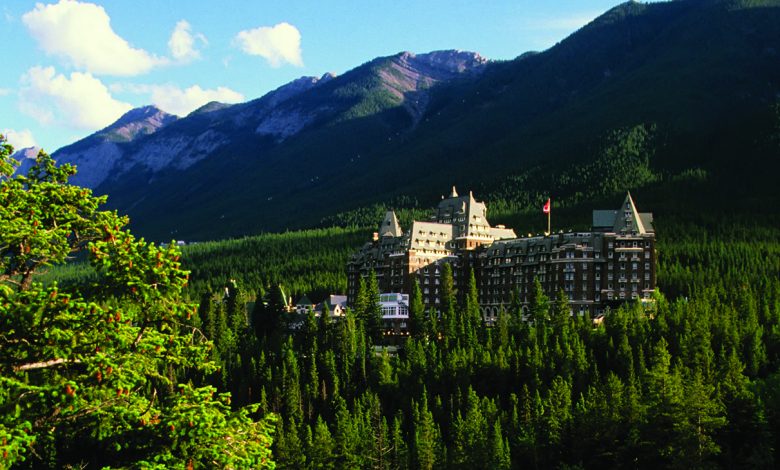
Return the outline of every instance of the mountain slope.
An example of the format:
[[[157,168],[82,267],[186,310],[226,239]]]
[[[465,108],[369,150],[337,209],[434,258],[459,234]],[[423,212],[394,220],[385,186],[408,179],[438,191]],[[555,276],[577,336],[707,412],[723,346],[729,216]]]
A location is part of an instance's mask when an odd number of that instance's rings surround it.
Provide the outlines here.
[[[114,123],[100,131],[82,140],[58,150],[52,155],[58,162],[75,164],[78,168],[78,173],[73,179],[73,183],[89,187],[95,187],[103,182],[116,171],[116,167],[122,164],[124,148],[136,139],[153,134],[176,120],[177,118],[153,106],[146,106],[141,108],[130,110]]]
[[[623,187],[661,183],[700,168],[710,186],[705,197],[740,200],[751,190],[768,187],[771,170],[777,167],[775,148],[767,143],[777,118],[773,111],[780,89],[780,34],[780,2],[686,1],[653,4],[628,3],[614,8],[546,52],[522,55],[513,61],[485,64],[482,58],[449,52],[414,56],[409,54],[377,59],[270,106],[269,98],[189,116],[133,143],[134,152],[176,148],[164,139],[177,133],[212,143],[221,135],[229,138],[184,167],[169,162],[153,172],[141,165],[128,166],[121,178],[105,182],[97,189],[110,193],[112,205],[131,214],[137,231],[156,238],[215,238],[318,224],[322,217],[387,201],[414,205],[414,200],[431,201],[452,184],[467,185],[487,194],[533,203],[535,195],[552,190],[557,200],[570,205],[599,193],[578,194],[610,174],[640,170],[651,176],[641,179],[622,178]],[[776,201],[778,195],[765,190],[766,202]],[[609,138],[616,133],[625,139],[615,145]],[[725,183],[729,191],[715,191]],[[768,171],[755,172],[756,164]]]

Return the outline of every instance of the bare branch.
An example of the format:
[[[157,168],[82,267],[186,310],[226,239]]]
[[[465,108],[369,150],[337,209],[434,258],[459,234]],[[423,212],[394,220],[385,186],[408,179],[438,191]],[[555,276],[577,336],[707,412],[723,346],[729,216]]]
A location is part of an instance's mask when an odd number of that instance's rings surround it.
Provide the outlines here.
[[[71,360],[63,358],[59,358],[46,361],[25,364],[12,367],[15,372],[47,368],[58,365],[63,364],[76,364],[82,362],[76,358]]]

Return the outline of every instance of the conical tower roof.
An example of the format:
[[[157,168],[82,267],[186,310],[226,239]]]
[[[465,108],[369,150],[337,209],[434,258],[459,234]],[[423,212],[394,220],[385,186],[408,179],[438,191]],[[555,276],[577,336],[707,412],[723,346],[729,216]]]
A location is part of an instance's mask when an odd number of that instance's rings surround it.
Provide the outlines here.
[[[403,233],[394,211],[387,211],[384,219],[380,227],[379,232],[380,237],[388,236],[395,237],[400,237]]]
[[[613,229],[615,233],[626,233],[628,232],[642,234],[647,233],[642,220],[636,208],[632,198],[628,191],[621,207],[617,212]]]

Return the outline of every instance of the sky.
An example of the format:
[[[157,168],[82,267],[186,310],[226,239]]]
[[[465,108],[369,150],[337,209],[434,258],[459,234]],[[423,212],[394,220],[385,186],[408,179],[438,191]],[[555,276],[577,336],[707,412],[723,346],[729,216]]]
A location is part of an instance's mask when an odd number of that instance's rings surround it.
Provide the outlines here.
[[[377,1],[343,0],[272,1],[266,0],[58,0],[39,3],[11,0],[0,6],[0,42],[3,46],[3,65],[0,77],[0,131],[16,149],[36,145],[51,152],[107,126],[132,108],[152,104],[170,113],[183,116],[212,100],[230,103],[252,100],[300,76],[319,76],[329,72],[341,74],[371,59],[404,51],[419,53],[445,49],[472,50],[491,60],[509,60],[525,52],[545,50],[620,2],[613,0],[558,0],[546,3],[536,0],[381,0]]]

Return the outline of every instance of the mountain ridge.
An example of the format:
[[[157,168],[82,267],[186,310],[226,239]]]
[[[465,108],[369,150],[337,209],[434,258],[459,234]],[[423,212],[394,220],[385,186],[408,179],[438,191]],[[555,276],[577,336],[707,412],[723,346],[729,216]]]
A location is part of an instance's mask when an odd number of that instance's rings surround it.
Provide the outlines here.
[[[682,0],[678,2],[619,5],[544,52],[522,54],[512,61],[489,62],[472,53],[460,58],[474,73],[457,72],[456,60],[443,81],[420,72],[437,57],[433,55],[404,53],[373,59],[337,77],[328,77],[275,104],[268,95],[252,101],[188,116],[130,144],[122,144],[137,154],[176,150],[176,158],[151,166],[142,159],[128,160],[122,176],[97,185],[98,192],[110,193],[112,207],[129,211],[136,229],[152,237],[216,238],[315,225],[328,215],[392,201],[430,200],[451,184],[486,189],[479,194],[489,194],[513,177],[527,182],[520,200],[532,202],[544,178],[528,179],[530,174],[571,175],[574,168],[597,168],[589,163],[603,160],[608,136],[621,131],[630,146],[638,128],[654,129],[642,144],[652,156],[645,164],[656,179],[702,167],[713,179],[743,173],[726,152],[747,152],[751,162],[768,150],[757,145],[771,126],[771,109],[780,91],[780,68],[776,56],[780,43],[775,32],[780,10],[778,1],[740,2]],[[576,190],[558,196],[576,201]],[[194,158],[187,159],[199,142],[203,147]],[[753,182],[762,175],[744,175]]]
[[[234,134],[251,133],[271,139],[273,144],[279,144],[314,122],[325,119],[347,108],[350,100],[342,106],[331,96],[310,99],[301,103],[298,98],[339,78],[330,72],[318,77],[304,76],[283,85],[259,98],[243,103],[229,105],[213,102],[205,105],[182,118],[170,115],[152,105],[136,108],[123,115],[118,121],[88,137],[56,151],[53,155],[57,161],[76,164],[81,170],[73,182],[94,188],[133,171],[143,174],[150,180],[159,172],[167,170],[184,170],[230,143]],[[441,81],[483,66],[487,61],[477,54],[458,51],[436,51],[432,53],[417,55],[407,52],[384,58],[379,58],[369,63],[379,68],[380,85],[399,101],[404,101],[406,94],[419,91]],[[425,93],[418,93],[414,104],[408,106],[410,114],[419,114],[424,105]],[[336,87],[330,94],[340,98],[349,93]],[[360,110],[347,109],[347,113],[360,114]],[[307,106],[314,101],[315,107]]]

